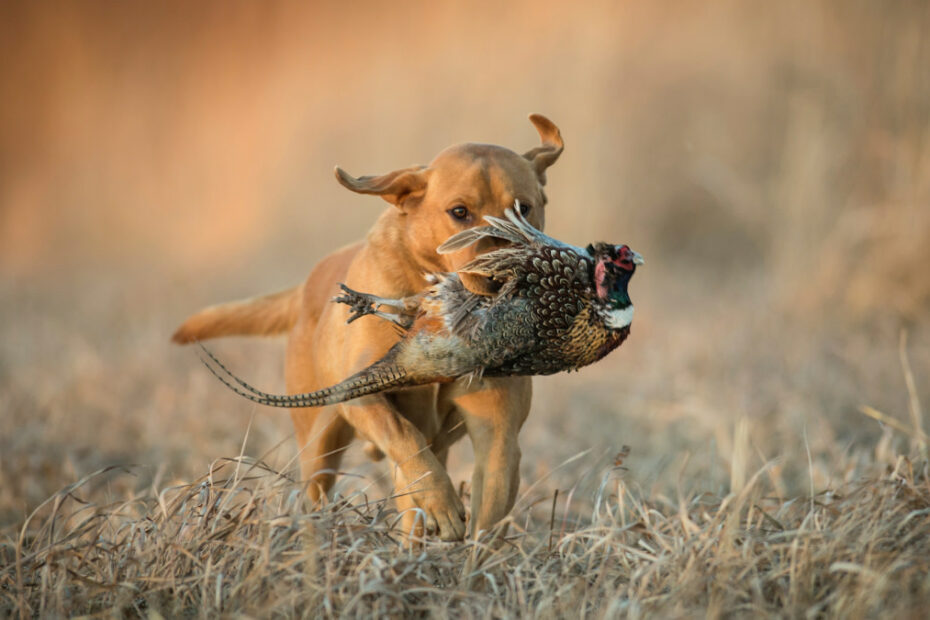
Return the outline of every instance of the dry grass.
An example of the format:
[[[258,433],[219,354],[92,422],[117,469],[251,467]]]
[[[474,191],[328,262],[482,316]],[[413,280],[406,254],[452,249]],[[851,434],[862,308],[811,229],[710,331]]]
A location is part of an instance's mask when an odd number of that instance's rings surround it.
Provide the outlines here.
[[[305,505],[302,485],[292,478],[294,448],[285,416],[238,401],[211,378],[188,350],[166,348],[164,321],[119,326],[121,317],[133,314],[116,292],[74,282],[97,293],[72,306],[75,315],[63,318],[58,300],[69,288],[41,296],[21,290],[16,297],[28,312],[8,307],[0,325],[3,359],[39,361],[2,367],[0,398],[6,428],[17,429],[0,437],[0,508],[0,613],[26,616],[231,614],[307,616],[434,615],[492,616],[783,615],[863,615],[916,613],[929,600],[930,500],[921,399],[930,362],[926,330],[838,330],[787,335],[771,327],[785,318],[774,316],[733,336],[732,314],[707,315],[699,332],[688,318],[645,321],[622,351],[583,373],[539,379],[534,410],[523,434],[523,484],[505,543],[427,544],[412,551],[402,545],[384,469],[351,452],[333,504],[315,512]],[[264,386],[279,382],[280,343],[233,342],[218,345],[237,367],[248,367]],[[471,457],[465,444],[452,454],[450,468],[454,481],[466,481]],[[241,454],[212,462],[215,454]]]
[[[0,4],[0,84],[0,356],[0,616],[271,616],[457,615],[478,617],[753,616],[921,616],[930,604],[930,499],[924,407],[930,400],[930,38],[930,7],[924,2],[612,2],[578,5],[538,2],[394,5],[327,3]],[[346,193],[330,178],[333,164],[363,175],[421,162],[452,142],[476,139],[529,149],[537,140],[524,115],[543,111],[560,125],[569,147],[549,175],[547,231],[571,242],[626,241],[648,259],[631,287],[638,313],[632,337],[620,351],[581,373],[537,379],[532,413],[522,433],[521,493],[506,540],[402,547],[385,469],[349,449],[332,505],[311,511],[293,474],[296,448],[287,416],[237,400],[167,336],[184,316],[203,305],[292,286],[327,252],[362,236],[383,203]],[[270,390],[282,389],[282,342],[217,342],[217,349],[243,377]],[[464,441],[450,455],[450,474],[466,495],[472,455]]]
[[[32,514],[18,536],[5,540],[0,551],[0,609],[40,617],[82,614],[170,617],[229,613],[289,617],[452,615],[459,617],[539,616],[544,617],[675,615],[763,615],[805,617],[827,615],[912,617],[920,614],[930,592],[930,483],[926,467],[901,456],[895,466],[877,477],[812,496],[785,501],[768,496],[764,490],[769,465],[755,473],[740,491],[722,498],[703,493],[671,501],[647,497],[626,483],[621,466],[603,471],[591,512],[571,525],[556,517],[556,499],[548,523],[518,511],[504,540],[405,547],[393,526],[398,517],[387,504],[356,495],[339,499],[321,511],[306,511],[301,486],[258,461],[236,459],[217,462],[208,474],[186,485],[158,489],[107,505],[88,504],[81,496],[102,479],[129,474],[104,469],[58,491]]]

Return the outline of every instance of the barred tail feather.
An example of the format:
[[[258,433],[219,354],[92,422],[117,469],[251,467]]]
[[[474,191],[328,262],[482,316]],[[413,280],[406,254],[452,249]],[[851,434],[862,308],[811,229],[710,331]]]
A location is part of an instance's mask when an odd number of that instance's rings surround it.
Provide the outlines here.
[[[264,392],[250,385],[238,377],[222,364],[216,356],[201,344],[201,349],[209,357],[200,359],[214,375],[229,388],[244,398],[263,405],[286,408],[317,407],[334,404],[395,388],[412,385],[416,382],[404,369],[398,366],[390,359],[390,355],[339,383],[313,392],[294,395],[277,395]]]

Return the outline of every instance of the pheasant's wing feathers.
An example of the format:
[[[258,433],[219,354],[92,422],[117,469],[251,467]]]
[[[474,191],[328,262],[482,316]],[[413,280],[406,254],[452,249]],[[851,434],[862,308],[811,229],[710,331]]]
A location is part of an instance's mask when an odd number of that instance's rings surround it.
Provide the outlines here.
[[[582,249],[562,242],[543,233],[534,227],[520,214],[518,209],[508,208],[505,212],[506,219],[493,216],[484,216],[489,226],[471,228],[454,235],[436,249],[441,254],[450,253],[465,248],[484,238],[494,238],[513,243],[516,247],[537,246],[548,246],[562,248],[581,253],[587,253]]]
[[[507,219],[490,216],[485,216],[486,226],[471,228],[454,235],[437,248],[437,252],[444,254],[453,252],[469,246],[485,238],[493,238],[509,242],[519,246],[530,244],[537,240],[541,234],[512,209],[508,208],[505,213]]]
[[[442,317],[448,330],[452,333],[459,336],[471,335],[483,319],[483,314],[479,308],[483,305],[487,305],[489,298],[472,292],[465,287],[457,273],[442,275],[433,293],[429,298],[428,312],[435,316]],[[438,303],[438,307],[431,305]]]
[[[517,209],[508,209],[504,212],[508,222],[492,216],[486,216],[485,220],[491,220],[502,223],[499,225],[515,229],[525,238],[527,243],[537,246],[546,246],[569,250],[580,253],[587,254],[586,250],[558,240],[544,233],[530,224],[520,212],[518,207]]]
[[[458,273],[452,274],[443,290],[443,306],[439,314],[444,318],[446,326],[450,333],[470,341],[487,331],[489,321],[498,322],[490,316],[499,307],[518,307],[513,302],[520,278],[514,276],[517,270],[513,269],[503,277],[498,270],[493,272],[494,280],[501,283],[500,287],[493,296],[474,294],[464,286]],[[482,336],[484,344],[488,343],[486,336]]]
[[[562,243],[546,235],[531,225],[519,211],[519,202],[517,202],[514,208],[510,208],[505,211],[506,220],[492,216],[485,216],[485,220],[491,223],[493,227],[506,231],[514,238],[522,238],[524,244],[537,244],[541,245],[560,244]]]
[[[450,253],[469,246],[484,238],[493,238],[509,242],[511,245],[481,254],[457,271],[506,281],[516,272],[527,258],[527,252],[534,248],[546,246],[558,248],[585,255],[588,251],[566,244],[543,233],[531,225],[517,210],[508,208],[505,212],[506,219],[492,216],[485,216],[488,226],[473,228],[461,232],[451,237],[437,249],[441,253]]]
[[[452,332],[458,335],[473,331],[478,321],[478,317],[475,311],[482,301],[482,296],[472,294],[462,296],[460,302],[452,309],[448,316],[448,322]]]
[[[489,227],[496,232],[496,237],[510,241],[519,245],[527,245],[539,241],[540,232],[531,225],[521,216],[517,214],[511,209],[507,209],[505,212],[506,219],[500,218],[493,216],[484,216],[485,221],[489,223]]]
[[[526,249],[510,247],[491,251],[480,255],[459,269],[459,273],[468,273],[490,278],[505,279],[526,260]]]
[[[519,244],[525,244],[526,242],[522,236],[513,234],[509,231],[492,225],[480,227],[471,228],[453,235],[437,248],[437,252],[441,254],[446,254],[454,252],[469,246],[484,238],[490,237],[500,239]]]

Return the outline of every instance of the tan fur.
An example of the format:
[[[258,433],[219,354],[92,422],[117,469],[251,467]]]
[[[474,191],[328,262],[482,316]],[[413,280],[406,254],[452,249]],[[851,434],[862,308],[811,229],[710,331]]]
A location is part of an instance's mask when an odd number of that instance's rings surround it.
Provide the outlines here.
[[[300,286],[264,296],[209,307],[188,318],[173,334],[172,341],[181,344],[230,335],[259,335],[264,336],[284,333],[291,329],[296,322],[300,309],[301,287]]]
[[[379,217],[364,241],[333,253],[319,263],[302,286],[267,297],[209,308],[189,318],[174,336],[177,343],[223,335],[289,333],[286,360],[287,393],[309,392],[338,382],[382,357],[399,338],[388,323],[370,315],[347,326],[348,307],[330,302],[342,281],[354,289],[394,299],[414,294],[426,287],[424,272],[454,271],[487,247],[470,248],[440,256],[435,249],[450,236],[467,227],[482,225],[484,215],[500,216],[517,200],[532,207],[526,218],[536,227],[544,227],[545,172],[562,151],[562,139],[556,126],[540,115],[531,115],[543,143],[522,156],[502,147],[482,144],[461,144],[442,151],[429,165],[406,168],[382,176],[354,178],[337,167],[337,180],[352,191],[378,195],[394,205]],[[365,397],[334,406],[291,410],[303,474],[311,499],[320,501],[333,485],[343,451],[356,434],[374,444],[367,451],[372,457],[387,455],[392,465],[398,507],[403,513],[406,532],[438,534],[444,540],[461,539],[465,533],[465,511],[444,467],[448,447],[467,432],[476,451],[472,484],[472,533],[489,529],[512,509],[518,487],[520,454],[517,437],[530,408],[531,386],[529,378],[510,378],[427,386]],[[471,213],[467,223],[454,219],[448,210],[463,204]],[[478,293],[484,290],[485,282],[477,277],[466,284]]]

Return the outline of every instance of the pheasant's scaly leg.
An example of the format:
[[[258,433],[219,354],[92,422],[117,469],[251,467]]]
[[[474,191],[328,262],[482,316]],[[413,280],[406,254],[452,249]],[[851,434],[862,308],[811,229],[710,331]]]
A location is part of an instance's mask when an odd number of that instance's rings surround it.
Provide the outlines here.
[[[368,312],[354,314],[348,319],[347,323],[350,323],[359,318],[366,315],[375,316],[395,324],[405,329],[409,326],[410,322],[406,316],[378,311],[366,311]]]
[[[417,305],[416,297],[411,297],[400,299],[385,298],[356,291],[343,284],[339,285],[346,294],[332,298],[334,302],[346,304],[351,308],[352,314],[346,323],[350,323],[363,316],[372,315],[393,323],[404,329],[408,329],[412,323]],[[396,311],[382,311],[378,308],[396,308]]]

